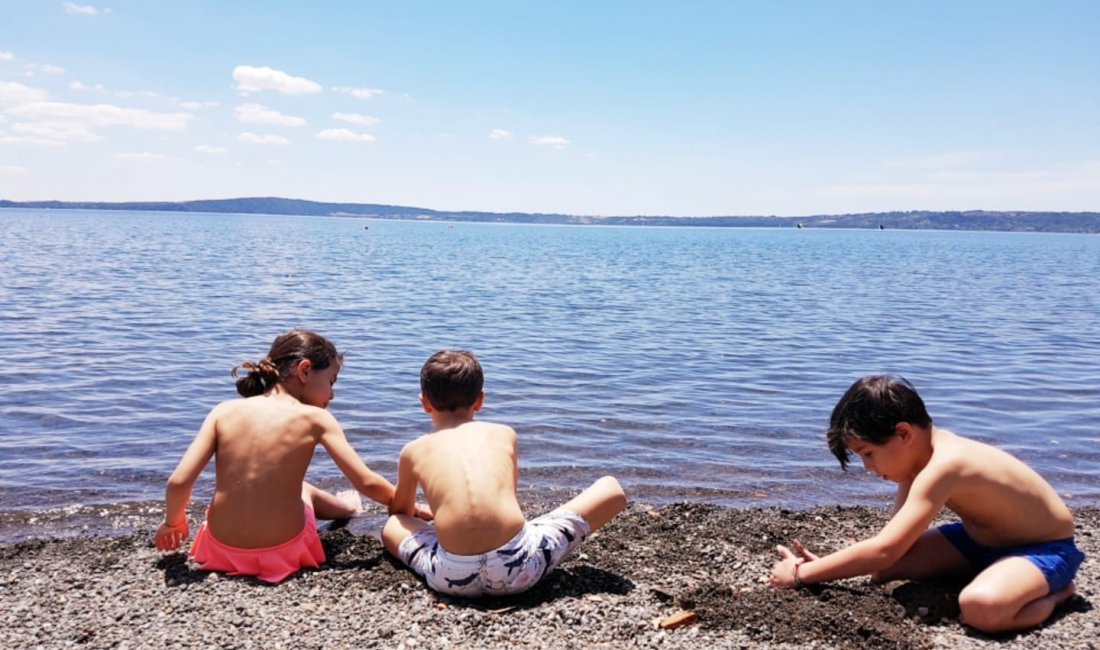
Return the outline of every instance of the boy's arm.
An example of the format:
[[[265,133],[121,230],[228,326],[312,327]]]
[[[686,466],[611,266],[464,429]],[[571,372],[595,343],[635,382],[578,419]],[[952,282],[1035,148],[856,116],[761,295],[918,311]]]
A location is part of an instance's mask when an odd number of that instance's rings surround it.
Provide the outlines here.
[[[390,505],[389,514],[404,514],[414,516],[418,513],[415,500],[418,481],[413,466],[412,456],[414,452],[409,449],[414,443],[406,444],[400,453],[398,464],[398,479],[393,500]]]
[[[914,545],[943,507],[952,489],[954,478],[939,473],[927,466],[923,473],[915,479],[898,511],[878,534],[834,553],[811,561],[782,550],[783,559],[773,567],[771,582],[772,586],[790,586],[800,583],[811,584],[875,573],[891,567]]]
[[[161,551],[178,549],[189,535],[189,529],[186,511],[193,485],[215,452],[216,444],[216,425],[219,408],[215,407],[208,415],[201,426],[199,431],[170,477],[166,487],[166,497],[165,520],[158,528],[155,537],[156,548]]]
[[[342,473],[346,476],[356,490],[382,505],[389,507],[393,499],[394,487],[387,479],[369,469],[352,447],[334,416],[322,409],[319,414],[322,419],[322,428],[321,443]]]

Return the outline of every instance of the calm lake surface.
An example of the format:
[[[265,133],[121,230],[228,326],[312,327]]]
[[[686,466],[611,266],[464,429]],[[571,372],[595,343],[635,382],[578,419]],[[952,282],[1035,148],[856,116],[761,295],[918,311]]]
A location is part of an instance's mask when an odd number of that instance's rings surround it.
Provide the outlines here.
[[[338,218],[0,209],[0,320],[6,341],[0,371],[0,540],[80,530],[103,533],[154,526],[161,514],[164,483],[212,405],[237,395],[228,371],[243,360],[262,358],[276,335],[293,327],[315,329],[347,353],[331,409],[368,465],[394,480],[398,451],[429,425],[417,402],[419,366],[440,347],[475,350],[486,370],[486,419],[511,424],[520,434],[521,491],[528,500],[560,500],[604,474],[616,474],[634,499],[653,503],[692,500],[735,506],[805,507],[833,503],[885,505],[894,486],[859,471],[842,472],[823,441],[829,412],[850,383],[865,373],[902,373],[916,385],[938,425],[1003,447],[1035,466],[1073,506],[1100,505],[1100,237],[1089,235],[907,231],[606,227],[413,222]],[[308,478],[331,490],[348,487],[331,460],[319,449]],[[196,503],[209,499],[213,480],[212,464],[193,492]]]

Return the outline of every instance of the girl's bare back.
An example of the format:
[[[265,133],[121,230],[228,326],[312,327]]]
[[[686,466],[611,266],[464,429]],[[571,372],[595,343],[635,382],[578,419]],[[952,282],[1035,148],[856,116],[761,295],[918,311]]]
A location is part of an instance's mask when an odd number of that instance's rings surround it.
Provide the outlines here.
[[[214,415],[216,454],[216,490],[207,516],[212,534],[222,543],[243,548],[261,548],[276,545],[290,539],[301,531],[305,521],[302,497],[303,481],[315,448],[324,429],[323,421],[332,416],[323,409],[305,404],[286,394],[270,393],[265,395],[229,401],[217,406]]]

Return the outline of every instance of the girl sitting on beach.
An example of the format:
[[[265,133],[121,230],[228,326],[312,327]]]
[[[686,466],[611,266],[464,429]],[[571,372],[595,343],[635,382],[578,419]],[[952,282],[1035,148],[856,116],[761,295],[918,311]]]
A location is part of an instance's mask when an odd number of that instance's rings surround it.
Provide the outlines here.
[[[189,534],[186,510],[193,484],[211,458],[216,457],[216,490],[189,552],[202,569],[256,577],[270,583],[280,582],[303,567],[316,567],[326,559],[316,528],[316,519],[344,519],[356,514],[361,503],[356,493],[341,498],[303,482],[317,444],[321,444],[358,491],[388,508],[395,487],[364,464],[347,440],[335,417],[325,409],[334,396],[333,385],[341,368],[342,356],[326,338],[308,331],[293,330],[276,338],[266,357],[257,363],[247,362],[232,369],[234,379],[239,368],[248,372],[235,383],[243,398],[221,402],[209,414],[166,485],[166,517],[156,533],[156,548],[163,551],[178,549]]]

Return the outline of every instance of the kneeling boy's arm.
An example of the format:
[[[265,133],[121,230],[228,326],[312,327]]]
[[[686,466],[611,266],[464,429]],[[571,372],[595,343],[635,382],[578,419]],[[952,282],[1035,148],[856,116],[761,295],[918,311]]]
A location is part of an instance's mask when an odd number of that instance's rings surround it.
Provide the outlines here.
[[[897,512],[878,534],[820,559],[804,563],[800,568],[799,577],[804,583],[815,583],[870,574],[885,570],[899,561],[927,529],[946,501],[948,488],[944,482],[925,477],[920,477],[927,480],[919,480],[911,486],[906,497]]]

